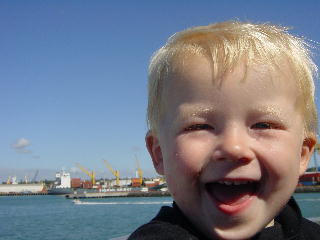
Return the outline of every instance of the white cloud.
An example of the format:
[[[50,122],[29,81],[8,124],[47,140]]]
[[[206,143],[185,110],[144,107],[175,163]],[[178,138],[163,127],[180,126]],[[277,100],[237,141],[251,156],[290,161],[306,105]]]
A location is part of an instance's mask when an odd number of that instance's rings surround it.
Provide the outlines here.
[[[21,138],[17,140],[15,144],[14,142],[11,146],[15,149],[19,149],[24,148],[30,145],[31,144],[29,140],[24,138]]]
[[[18,139],[15,143],[11,144],[11,147],[17,151],[19,153],[32,153],[32,151],[28,149],[26,149],[27,147],[31,145],[31,143],[28,139],[24,138],[19,138],[21,139]]]

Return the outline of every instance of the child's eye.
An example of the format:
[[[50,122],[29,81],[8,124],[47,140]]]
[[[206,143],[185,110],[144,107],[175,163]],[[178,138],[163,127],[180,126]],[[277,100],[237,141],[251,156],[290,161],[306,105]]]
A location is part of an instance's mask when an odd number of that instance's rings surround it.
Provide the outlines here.
[[[212,129],[214,128],[207,124],[195,124],[190,126],[189,126],[184,129],[185,131],[189,131],[204,130]]]
[[[257,122],[259,123],[255,123],[251,128],[256,129],[270,129],[274,128],[273,124],[265,122]]]

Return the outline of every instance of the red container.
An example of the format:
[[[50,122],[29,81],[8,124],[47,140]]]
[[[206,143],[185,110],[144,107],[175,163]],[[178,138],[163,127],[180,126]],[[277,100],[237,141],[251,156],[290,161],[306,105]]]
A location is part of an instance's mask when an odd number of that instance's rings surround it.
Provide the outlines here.
[[[140,178],[133,178],[131,179],[132,183],[132,187],[140,187],[141,185],[141,183]]]
[[[71,187],[74,188],[80,188],[81,186],[81,179],[79,178],[72,178],[71,181]]]
[[[88,189],[92,188],[92,186],[93,186],[91,181],[83,181],[82,183],[82,187]]]

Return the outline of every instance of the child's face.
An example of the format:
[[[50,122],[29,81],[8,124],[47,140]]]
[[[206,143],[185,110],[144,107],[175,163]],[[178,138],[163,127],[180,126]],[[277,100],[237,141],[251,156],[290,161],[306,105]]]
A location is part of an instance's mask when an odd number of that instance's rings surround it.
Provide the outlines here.
[[[212,77],[211,66],[206,58],[193,56],[183,63],[185,67],[181,67],[171,75],[164,85],[164,116],[158,137],[151,134],[146,137],[147,145],[158,173],[165,175],[170,192],[180,208],[196,227],[209,236],[216,236],[223,239],[242,239],[249,238],[267,225],[287,202],[296,187],[299,174],[304,172],[313,149],[314,139],[305,141],[302,115],[298,107],[298,92],[294,85],[294,81],[287,66],[281,66],[286,74],[270,71],[264,66],[249,67],[245,75],[244,65],[240,64],[231,72],[227,74],[221,83],[213,82]]]

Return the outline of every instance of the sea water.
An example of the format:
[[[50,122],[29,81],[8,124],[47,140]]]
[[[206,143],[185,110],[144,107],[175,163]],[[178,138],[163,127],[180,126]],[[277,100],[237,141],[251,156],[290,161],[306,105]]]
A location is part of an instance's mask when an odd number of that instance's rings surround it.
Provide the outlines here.
[[[61,196],[14,196],[12,197],[0,197],[0,240],[38,240],[42,239],[53,240],[63,239],[74,240],[85,240],[90,239],[101,240],[105,240],[129,234],[140,225],[149,221],[157,213],[161,206],[166,205],[171,205],[172,199],[168,197],[136,198],[115,198],[95,199],[81,200],[90,204],[76,204],[69,200]],[[320,193],[310,193],[306,194],[295,194],[295,197],[302,210],[304,216],[316,221],[320,221]]]

